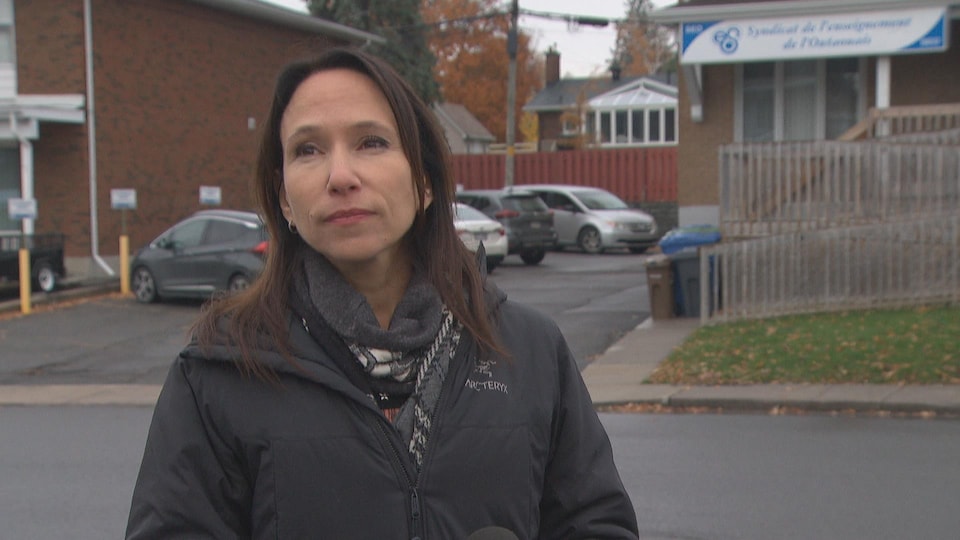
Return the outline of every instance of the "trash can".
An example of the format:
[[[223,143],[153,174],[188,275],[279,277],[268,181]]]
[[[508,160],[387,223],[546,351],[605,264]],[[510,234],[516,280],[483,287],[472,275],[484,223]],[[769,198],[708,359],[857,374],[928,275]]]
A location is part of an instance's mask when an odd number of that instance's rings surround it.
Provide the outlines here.
[[[665,256],[655,256],[647,259],[645,263],[651,311],[651,315],[655,321],[674,317],[674,309],[673,278],[670,259]]]
[[[690,251],[695,252],[697,246],[716,243],[721,240],[720,231],[718,227],[711,225],[693,225],[671,229],[659,240],[658,245],[662,253],[667,255],[671,255],[684,251]]]
[[[677,317],[700,317],[700,257],[697,251],[682,250],[673,254],[669,257],[674,278],[674,293]]]

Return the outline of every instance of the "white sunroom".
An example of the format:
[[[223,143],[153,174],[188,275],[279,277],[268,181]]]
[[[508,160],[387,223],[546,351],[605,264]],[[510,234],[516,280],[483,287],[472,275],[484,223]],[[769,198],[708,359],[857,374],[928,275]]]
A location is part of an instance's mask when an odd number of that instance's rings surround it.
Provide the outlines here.
[[[610,148],[677,145],[678,140],[677,91],[676,87],[644,77],[605,93],[596,96],[589,100],[583,124],[590,143],[593,147]]]

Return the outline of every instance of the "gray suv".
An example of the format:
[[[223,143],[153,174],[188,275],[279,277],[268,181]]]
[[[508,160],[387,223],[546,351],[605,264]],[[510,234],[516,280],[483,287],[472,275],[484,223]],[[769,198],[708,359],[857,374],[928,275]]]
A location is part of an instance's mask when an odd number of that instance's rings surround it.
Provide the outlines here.
[[[639,209],[631,208],[615,195],[603,189],[587,186],[552,184],[535,184],[514,187],[536,193],[554,213],[554,224],[557,231],[559,247],[577,246],[587,253],[596,254],[612,248],[626,248],[635,253],[641,253],[657,242],[657,226],[653,217]]]
[[[457,192],[456,197],[458,201],[473,207],[504,225],[508,239],[508,254],[519,254],[525,264],[534,265],[542,262],[546,251],[555,248],[557,237],[553,223],[553,213],[535,193],[513,188],[507,188],[500,190],[465,190]]]

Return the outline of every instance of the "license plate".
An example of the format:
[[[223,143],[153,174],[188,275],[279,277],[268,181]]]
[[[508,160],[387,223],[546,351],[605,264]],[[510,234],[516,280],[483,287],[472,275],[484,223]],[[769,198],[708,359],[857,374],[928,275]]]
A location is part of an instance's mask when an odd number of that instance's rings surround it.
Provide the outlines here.
[[[539,222],[532,222],[529,226],[533,229],[538,229],[541,227],[541,223]]]

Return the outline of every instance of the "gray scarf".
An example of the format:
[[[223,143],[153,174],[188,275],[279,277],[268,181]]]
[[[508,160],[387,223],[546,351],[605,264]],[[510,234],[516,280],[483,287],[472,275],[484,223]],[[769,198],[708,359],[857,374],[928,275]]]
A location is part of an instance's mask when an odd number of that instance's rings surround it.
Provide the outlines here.
[[[305,246],[301,251],[301,271],[293,274],[293,286],[299,305],[319,316],[346,344],[368,377],[414,383],[413,393],[402,406],[394,422],[419,471],[430,432],[432,419],[449,365],[459,343],[461,327],[445,307],[436,290],[426,279],[422,272],[415,270],[406,290],[391,319],[388,329],[382,329],[369,304],[322,255]],[[311,336],[318,335],[307,326],[305,317],[304,324]]]

